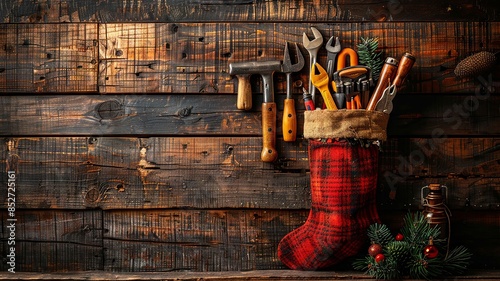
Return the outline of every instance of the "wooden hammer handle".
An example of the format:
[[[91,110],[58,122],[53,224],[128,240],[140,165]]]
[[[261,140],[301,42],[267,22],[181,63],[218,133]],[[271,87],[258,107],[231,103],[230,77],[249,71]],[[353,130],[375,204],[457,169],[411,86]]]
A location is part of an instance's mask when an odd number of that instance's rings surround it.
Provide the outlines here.
[[[277,109],[276,107],[276,103],[272,102],[262,103],[262,128],[263,142],[263,146],[261,154],[261,160],[264,162],[272,162],[276,160],[278,155],[276,148],[276,113]]]
[[[241,110],[250,110],[252,107],[252,91],[251,87],[250,78],[251,75],[245,74],[241,74],[243,75],[236,75],[238,79],[237,105],[237,108]]]

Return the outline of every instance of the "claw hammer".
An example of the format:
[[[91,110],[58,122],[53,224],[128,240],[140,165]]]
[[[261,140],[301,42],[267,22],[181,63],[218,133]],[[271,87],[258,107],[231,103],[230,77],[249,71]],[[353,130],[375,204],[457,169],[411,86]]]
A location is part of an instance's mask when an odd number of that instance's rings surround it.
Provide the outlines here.
[[[235,63],[231,63],[229,66],[231,75],[237,75],[240,81],[240,77],[248,77],[252,74],[260,74],[262,77],[264,89],[264,99],[262,105],[262,124],[263,146],[261,154],[261,160],[264,162],[272,162],[277,159],[276,140],[276,114],[277,110],[275,101],[274,100],[274,90],[273,73],[281,70],[281,61],[258,61]],[[238,88],[238,104],[240,99],[246,101],[246,107],[250,103],[250,109],[251,107],[252,94],[250,85],[245,85],[244,88],[245,92],[240,93]],[[249,83],[249,78],[244,81]],[[243,97],[239,97],[241,93]]]

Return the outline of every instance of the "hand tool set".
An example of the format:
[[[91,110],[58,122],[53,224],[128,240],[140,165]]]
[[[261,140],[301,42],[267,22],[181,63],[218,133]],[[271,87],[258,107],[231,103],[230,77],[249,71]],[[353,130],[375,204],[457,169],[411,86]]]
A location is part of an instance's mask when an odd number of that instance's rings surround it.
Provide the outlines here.
[[[274,99],[274,90],[273,73],[278,72],[285,73],[287,78],[287,96],[284,102],[283,131],[283,136],[285,141],[295,141],[296,137],[296,118],[295,103],[291,93],[292,88],[291,75],[294,72],[299,72],[303,67],[305,63],[304,58],[297,44],[295,46],[297,62],[292,64],[288,44],[285,44],[284,55],[283,61],[256,61],[232,63],[229,64],[229,74],[234,75],[238,78],[237,109],[250,110],[252,107],[252,95],[250,81],[251,74],[261,74],[264,88],[264,97],[262,105],[262,124],[263,146],[260,159],[264,162],[272,162],[276,160],[278,155],[276,148],[276,115],[277,111]]]
[[[392,102],[397,92],[402,86],[409,72],[415,61],[415,57],[408,53],[403,54],[400,62],[395,58],[387,57],[380,73],[378,80],[374,81],[370,67],[359,64],[357,52],[351,48],[341,46],[340,38],[332,36],[324,46],[327,52],[326,71],[318,61],[318,53],[323,44],[323,37],[320,31],[314,27],[310,27],[314,37],[310,39],[304,31],[303,36],[303,45],[309,54],[309,85],[307,90],[303,88],[303,97],[305,109],[309,111],[320,109],[333,110],[356,110],[377,111],[388,114],[393,110]],[[250,110],[252,106],[252,95],[250,81],[250,76],[254,74],[261,74],[264,87],[264,97],[262,107],[262,123],[263,145],[261,160],[265,162],[272,162],[276,160],[278,155],[275,147],[276,139],[276,105],[274,100],[273,77],[274,72],[281,72],[286,74],[286,98],[284,102],[283,121],[282,125],[284,141],[290,142],[296,140],[297,130],[297,119],[294,100],[292,94],[292,87],[291,74],[302,70],[306,62],[296,42],[295,44],[295,63],[292,63],[288,43],[285,43],[283,61],[257,61],[229,63],[229,73],[238,77],[237,109]],[[317,106],[319,99],[315,96],[316,88],[320,91],[322,102],[322,107]]]
[[[315,39],[310,42],[305,32],[303,38],[304,43],[311,56],[309,92],[314,92],[316,87],[319,90],[323,99],[324,107],[329,110],[345,109],[349,110],[356,109],[376,110],[381,112],[390,113],[392,109],[392,100],[396,94],[397,90],[401,88],[406,77],[415,61],[415,57],[408,53],[403,55],[399,63],[397,59],[390,57],[386,58],[385,63],[381,71],[378,81],[374,81],[371,74],[371,69],[367,66],[359,64],[357,52],[351,48],[341,46],[339,37],[332,36],[328,41],[325,46],[327,52],[326,71],[317,61],[317,56],[318,50],[321,46],[322,37],[320,32],[311,26]],[[312,101],[316,103],[315,95],[312,95]]]
[[[304,45],[310,54],[309,79],[309,88],[304,90],[304,122],[303,137],[308,140],[308,157],[310,173],[311,201],[311,208],[306,222],[283,237],[278,245],[278,259],[291,269],[310,270],[326,269],[357,254],[366,243],[364,235],[371,224],[380,222],[377,211],[376,196],[380,142],[387,140],[387,124],[393,107],[392,103],[397,91],[402,85],[415,60],[410,54],[405,54],[399,63],[395,58],[387,58],[385,65],[380,59],[374,68],[379,79],[374,81],[371,67],[360,64],[357,52],[350,48],[342,48],[339,37],[331,37],[326,45],[327,55],[326,69],[319,63],[317,55],[322,43],[321,33],[316,28],[311,28],[315,39],[311,40],[304,34]],[[313,96],[316,87],[320,93],[322,98]],[[366,53],[360,50],[364,59]]]

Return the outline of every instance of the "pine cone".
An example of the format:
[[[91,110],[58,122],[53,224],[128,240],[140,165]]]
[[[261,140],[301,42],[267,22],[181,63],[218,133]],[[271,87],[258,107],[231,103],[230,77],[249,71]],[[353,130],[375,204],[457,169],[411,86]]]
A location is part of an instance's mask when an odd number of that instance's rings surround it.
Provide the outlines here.
[[[488,70],[495,65],[496,61],[496,57],[494,53],[483,51],[481,52],[477,53],[468,57],[464,59],[459,63],[457,65],[454,71],[455,75],[460,78],[467,77],[471,77],[476,76]]]

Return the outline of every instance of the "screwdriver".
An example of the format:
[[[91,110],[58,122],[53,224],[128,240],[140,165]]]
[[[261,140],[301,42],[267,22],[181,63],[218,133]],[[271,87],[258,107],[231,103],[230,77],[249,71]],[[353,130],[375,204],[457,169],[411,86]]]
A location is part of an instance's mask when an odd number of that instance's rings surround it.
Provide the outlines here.
[[[393,82],[396,86],[398,91],[399,91],[412,67],[415,62],[415,58],[412,54],[408,53],[404,53],[399,63],[395,78],[394,78]]]
[[[309,111],[315,110],[315,105],[313,99],[312,101],[312,96],[304,87],[303,89],[303,97],[305,109]]]

